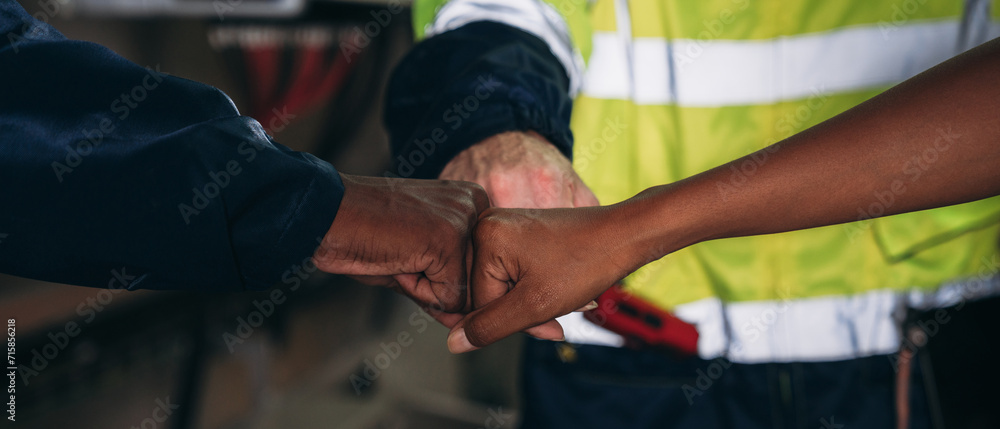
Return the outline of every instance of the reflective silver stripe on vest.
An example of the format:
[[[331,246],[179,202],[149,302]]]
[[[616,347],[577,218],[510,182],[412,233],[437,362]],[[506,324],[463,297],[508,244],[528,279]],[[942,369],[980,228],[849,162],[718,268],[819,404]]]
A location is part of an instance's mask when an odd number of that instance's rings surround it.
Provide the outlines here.
[[[975,279],[952,283],[932,291],[900,291],[880,290],[849,296],[835,296],[799,299],[758,301],[723,304],[718,298],[709,298],[677,306],[673,311],[676,316],[696,326],[699,332],[699,356],[705,359],[724,357],[739,363],[832,361],[895,353],[901,345],[900,327],[907,307],[926,310],[947,308],[940,318],[945,323],[955,314],[960,313],[964,302],[1000,295],[1000,277],[994,276],[999,266]],[[590,323],[576,312],[558,319],[563,325],[567,341],[574,343],[620,347],[624,344],[621,337]],[[938,329],[932,323],[921,327],[932,338]]]
[[[846,28],[834,31],[763,40],[719,40],[705,41],[686,39],[636,38],[626,42],[619,33],[595,32],[589,66],[584,81],[583,95],[605,99],[632,100],[638,104],[708,107],[765,104],[807,97],[816,92],[833,93],[891,86],[959,53],[960,23],[957,19],[908,24],[888,29],[875,25]]]

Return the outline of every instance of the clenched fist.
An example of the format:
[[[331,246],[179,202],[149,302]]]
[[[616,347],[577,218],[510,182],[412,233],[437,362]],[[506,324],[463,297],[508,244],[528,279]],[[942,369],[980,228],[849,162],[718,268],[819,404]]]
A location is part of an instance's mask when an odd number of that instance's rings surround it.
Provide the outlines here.
[[[455,313],[467,310],[467,261],[470,256],[471,235],[481,212],[490,206],[485,190],[473,183],[435,180],[412,180],[342,175],[345,191],[340,208],[333,223],[313,257],[317,267],[326,272],[350,275],[365,283],[391,287],[410,297],[443,323],[450,326],[461,317]]]
[[[487,345],[514,333],[532,327],[529,333],[542,338],[561,338],[562,329],[553,319],[582,307],[641,265],[632,254],[636,248],[628,244],[634,235],[622,230],[622,224],[616,220],[617,211],[608,207],[589,207],[574,209],[525,210],[519,209],[488,209],[481,217],[474,235],[475,260],[473,264],[471,297],[474,309],[449,335],[448,345],[451,352],[458,353]]]
[[[573,169],[570,160],[541,135],[533,131],[513,131],[494,135],[468,148],[453,158],[442,171],[439,178],[450,180],[465,180],[480,184],[487,192],[493,206],[505,208],[549,208],[597,206],[598,200]],[[540,326],[527,329],[527,333],[542,339],[559,339],[563,337],[561,327],[554,321],[549,321]]]
[[[534,131],[523,132],[517,131],[494,135],[468,148],[453,158],[442,171],[439,178],[449,180],[463,180],[477,183],[485,188],[494,206],[508,208],[541,208],[598,206],[598,200],[573,169],[570,161],[542,136]]]

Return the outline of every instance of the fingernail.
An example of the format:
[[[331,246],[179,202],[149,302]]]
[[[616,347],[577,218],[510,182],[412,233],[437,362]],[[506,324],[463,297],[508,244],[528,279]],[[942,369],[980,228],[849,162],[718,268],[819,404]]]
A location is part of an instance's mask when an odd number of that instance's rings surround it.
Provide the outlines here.
[[[565,336],[558,338],[546,338],[537,336],[530,334],[526,334],[529,336],[536,339],[541,340],[557,342],[565,342],[566,340]]]
[[[591,301],[586,305],[574,311],[575,312],[582,312],[592,310],[598,308],[598,303],[595,301]]]
[[[476,349],[468,340],[465,333],[464,328],[459,328],[449,334],[447,341],[448,348],[451,353],[456,354],[464,353]]]

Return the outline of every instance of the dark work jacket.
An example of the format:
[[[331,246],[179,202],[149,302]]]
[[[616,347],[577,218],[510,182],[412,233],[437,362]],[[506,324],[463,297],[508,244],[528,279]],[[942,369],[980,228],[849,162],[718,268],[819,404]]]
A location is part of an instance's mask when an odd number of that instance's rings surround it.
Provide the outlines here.
[[[141,67],[94,43],[69,40],[48,25],[32,18],[14,0],[0,0],[0,259],[0,272],[36,279],[95,287],[230,291],[267,289],[308,259],[332,223],[344,191],[339,174],[329,164],[275,143],[256,120],[241,116],[227,95],[213,87],[162,73],[157,66]]]
[[[504,24],[483,21],[471,23],[427,39],[417,44],[395,69],[387,92],[385,122],[391,138],[395,168],[393,174],[400,177],[435,178],[452,158],[463,150],[495,134],[510,131],[537,131],[569,158],[572,154],[573,138],[569,127],[573,101],[569,95],[569,79],[562,65],[543,41],[535,36]]]

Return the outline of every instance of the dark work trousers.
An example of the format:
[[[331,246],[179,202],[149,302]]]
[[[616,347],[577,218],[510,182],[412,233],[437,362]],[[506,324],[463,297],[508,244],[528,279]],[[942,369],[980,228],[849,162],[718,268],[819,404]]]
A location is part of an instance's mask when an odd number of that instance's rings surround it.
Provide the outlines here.
[[[724,359],[706,360],[696,358],[676,359],[661,352],[558,343],[527,339],[523,377],[524,417],[522,427],[527,429],[590,428],[727,428],[896,429],[896,357],[884,355],[832,362],[737,364]],[[909,388],[910,428],[930,428],[930,420],[919,366],[914,359]]]

